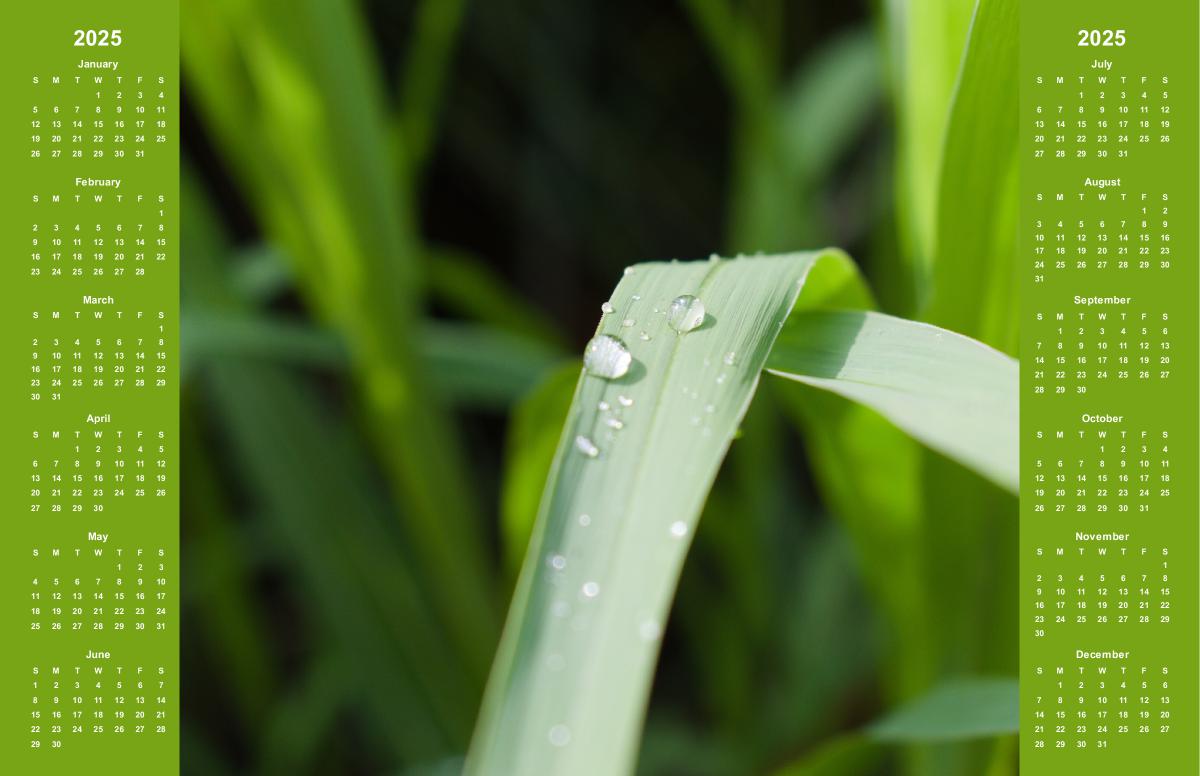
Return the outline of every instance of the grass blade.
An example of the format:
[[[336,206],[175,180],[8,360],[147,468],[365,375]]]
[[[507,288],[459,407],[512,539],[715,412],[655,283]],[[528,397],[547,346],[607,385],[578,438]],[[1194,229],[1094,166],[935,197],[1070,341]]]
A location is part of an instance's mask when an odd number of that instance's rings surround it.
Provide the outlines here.
[[[795,316],[773,352],[767,368],[774,374],[828,390],[872,407],[910,434],[1011,491],[1016,492],[1018,455],[1017,420],[1017,362],[1001,353],[968,338],[938,328],[877,313],[855,312],[814,312]]]
[[[640,265],[622,279],[611,300],[615,312],[602,320],[599,332],[626,339],[635,362],[628,375],[612,382],[586,374],[580,378],[546,489],[466,766],[466,774],[563,773],[588,776],[631,772],[662,627],[697,518],[720,465],[750,401],[773,342],[814,263],[836,267],[847,262],[843,255],[808,253],[720,262]],[[709,316],[701,327],[681,337],[668,327],[662,312],[676,295],[693,293],[705,303]],[[592,440],[601,452],[593,459],[576,449],[577,436]],[[625,424],[619,431],[609,426],[610,419]]]
[[[925,285],[933,258],[937,218],[938,179],[947,118],[974,4],[973,0],[929,0],[919,3],[889,0],[883,4],[890,39],[897,118],[897,153],[896,200],[899,228],[906,255],[916,275],[918,298],[924,300]]]
[[[890,742],[929,742],[991,737],[1017,733],[1019,720],[1017,680],[1004,678],[971,678],[947,682],[926,695],[895,711],[871,727],[867,735],[876,740]]]
[[[1013,354],[1017,346],[1016,261],[1017,209],[1016,177],[1018,17],[1016,0],[981,0],[976,10],[946,132],[940,181],[936,252],[931,303],[923,318],[933,323],[973,337]]]

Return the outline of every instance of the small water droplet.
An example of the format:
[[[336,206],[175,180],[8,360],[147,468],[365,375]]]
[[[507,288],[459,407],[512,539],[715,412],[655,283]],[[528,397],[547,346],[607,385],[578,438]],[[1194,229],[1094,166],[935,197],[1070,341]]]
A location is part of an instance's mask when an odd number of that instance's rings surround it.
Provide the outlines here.
[[[636,320],[632,318],[627,318],[623,320],[622,325],[624,327],[631,327],[636,324]]]
[[[637,294],[633,294],[631,298],[632,301],[639,301],[642,299],[641,295]]]
[[[690,425],[697,427],[701,425],[701,418],[698,416],[693,416],[690,420]]]
[[[661,635],[661,627],[655,620],[645,620],[639,627],[639,634],[644,641],[656,641]]]
[[[597,406],[599,411],[603,412],[607,412],[611,409],[611,405],[607,401],[601,400]]]
[[[548,735],[549,740],[551,744],[557,747],[564,747],[569,744],[571,737],[570,731],[566,725],[558,724],[550,728]]]
[[[600,594],[600,588],[597,582],[589,581],[582,586],[581,591],[584,596],[588,598],[594,598]]]
[[[634,400],[624,395],[618,395],[617,399],[621,406],[626,407],[630,407],[634,405]]]
[[[715,405],[711,404],[705,405],[704,411],[709,414],[715,413]]]
[[[705,316],[705,306],[699,299],[691,295],[682,295],[675,298],[670,304],[667,320],[672,329],[682,334],[689,332],[697,328],[703,323]]]
[[[614,310],[613,306],[610,302],[606,302],[601,305],[602,313],[607,314],[611,314]]]
[[[699,398],[699,394],[698,390],[692,390],[690,394],[689,395],[691,399],[695,400]]]
[[[590,525],[592,520],[591,516],[585,513],[580,515],[578,519],[579,526],[586,527]]]
[[[717,376],[715,382],[718,384],[722,384],[726,381],[727,377],[726,373],[722,373]]]
[[[709,255],[709,262],[716,262],[720,260],[719,254],[713,253]]]
[[[590,374],[606,379],[617,379],[627,374],[632,363],[632,357],[624,343],[620,339],[603,333],[590,340],[585,349],[584,364],[586,371]]]
[[[551,610],[552,615],[557,618],[565,618],[569,616],[571,611],[570,605],[566,602],[561,600],[553,603]]]
[[[575,446],[581,453],[590,458],[594,458],[598,457],[600,451],[591,439],[582,435],[577,435],[575,439]]]
[[[683,538],[688,532],[688,526],[686,522],[682,521],[676,521],[671,524],[669,531],[671,535],[676,538]]]
[[[565,569],[567,564],[566,558],[560,554],[553,554],[548,560],[549,565],[556,570],[561,571]]]
[[[735,351],[730,351],[726,353],[723,360],[726,365],[732,366],[736,364],[736,359],[737,357]]]
[[[643,341],[651,341],[651,336],[644,330],[639,333],[639,339]]]
[[[623,274],[627,276],[632,275],[636,273],[636,268],[633,266],[627,266],[624,270]]]
[[[620,430],[624,428],[624,423],[620,420],[616,418],[609,418],[605,420],[605,423],[608,427],[616,430]]]

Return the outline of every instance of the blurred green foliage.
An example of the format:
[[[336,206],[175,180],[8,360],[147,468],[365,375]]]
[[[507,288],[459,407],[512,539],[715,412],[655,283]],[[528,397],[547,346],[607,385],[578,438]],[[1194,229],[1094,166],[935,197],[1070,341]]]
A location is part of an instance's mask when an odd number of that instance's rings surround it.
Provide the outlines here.
[[[1015,3],[1011,0],[857,3],[710,0],[471,3],[464,0],[182,0],[185,95],[184,255],[185,699],[185,774],[454,774],[466,749],[533,508],[527,493],[564,417],[562,364],[580,349],[621,267],[636,260],[841,245],[859,259],[885,312],[930,320],[1013,352],[1012,278]],[[907,438],[874,412],[812,389],[766,387],[757,398],[706,508],[664,642],[639,770],[651,776],[750,774],[968,776],[1016,773],[1014,740],[989,716],[973,736],[875,736],[871,731],[962,722],[957,706],[1008,702],[994,682],[966,697],[958,677],[1016,675],[1016,506],[1012,496]]]

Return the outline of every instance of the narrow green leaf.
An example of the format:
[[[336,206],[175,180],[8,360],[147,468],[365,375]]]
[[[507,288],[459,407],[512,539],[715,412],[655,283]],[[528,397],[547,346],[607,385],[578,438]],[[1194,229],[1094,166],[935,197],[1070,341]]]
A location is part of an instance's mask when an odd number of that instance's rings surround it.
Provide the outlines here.
[[[461,251],[440,248],[429,253],[429,291],[438,304],[464,318],[493,326],[514,333],[537,339],[547,344],[562,345],[562,337],[548,318],[532,307],[493,269],[483,261]]]
[[[832,265],[848,261],[843,255],[808,253],[717,262],[640,264],[622,279],[611,300],[614,312],[601,321],[599,332],[626,340],[634,360],[628,374],[613,381],[586,374],[580,379],[558,449],[465,768],[468,775],[563,773],[585,776],[631,772],[658,646],[683,559],[708,491],[750,401],[773,342],[813,264]],[[682,336],[668,327],[664,313],[674,296],[691,293],[703,300],[709,314],[702,326]]]
[[[426,321],[419,330],[418,346],[432,386],[449,402],[480,408],[502,408],[526,393],[560,357],[559,351],[536,340],[472,324]],[[300,367],[342,371],[349,367],[349,353],[335,332],[312,325],[253,314],[233,314],[195,307],[183,316],[185,331],[182,362],[185,375],[209,362],[236,356]]]
[[[955,93],[945,140],[941,170],[932,297],[925,318],[931,322],[976,338],[1011,353],[1016,351],[1016,246],[1018,198],[1016,188],[1018,15],[1016,0],[980,0],[971,26],[969,42]]]
[[[875,740],[890,742],[930,742],[992,737],[1016,733],[1018,729],[1018,683],[1016,679],[1000,678],[973,678],[949,681],[909,704],[902,707],[869,728],[868,735]]]
[[[862,28],[835,38],[814,53],[804,68],[798,71],[779,99],[779,108],[788,163],[806,186],[811,186],[840,161],[847,146],[858,137],[877,108],[882,77],[878,46],[870,30]]]
[[[918,439],[1014,492],[1017,487],[1018,450],[1017,361],[966,337],[931,326],[876,313],[854,312],[816,312],[795,315],[773,352],[767,368],[774,374],[838,393],[875,409]]]
[[[953,90],[959,70],[974,2],[970,0],[928,0],[919,3],[890,0],[883,4],[888,27],[897,118],[897,154],[896,199],[903,250],[916,275],[919,298],[923,298],[925,283],[933,260],[937,218],[938,177],[942,156],[942,147]]]

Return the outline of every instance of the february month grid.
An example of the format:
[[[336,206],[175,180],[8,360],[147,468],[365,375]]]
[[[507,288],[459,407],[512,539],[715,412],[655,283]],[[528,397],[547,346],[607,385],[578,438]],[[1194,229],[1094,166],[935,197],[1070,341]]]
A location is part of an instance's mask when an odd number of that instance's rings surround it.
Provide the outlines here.
[[[6,617],[0,669],[0,734],[6,771],[33,774],[172,773],[178,771],[180,730],[178,405],[179,399],[179,65],[177,4],[130,0],[101,3],[61,0],[7,8],[13,35],[0,60],[5,181],[0,218],[2,249],[0,355],[8,367],[2,380],[0,498],[9,517],[0,570],[0,605]]]
[[[1197,727],[1197,393],[1197,22],[1195,5],[1070,1],[1020,4],[1020,236],[1016,272],[1021,291],[1020,714],[1020,772],[1040,776],[1085,772],[1101,776],[1148,772],[1182,776],[1200,772],[1195,735]]]

